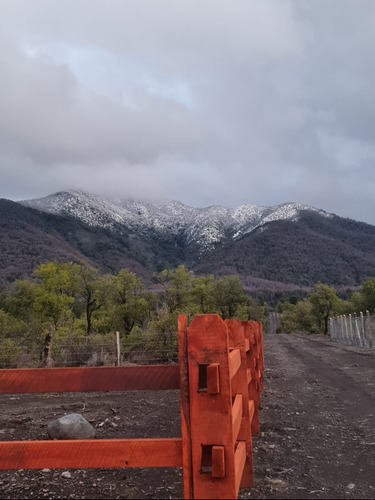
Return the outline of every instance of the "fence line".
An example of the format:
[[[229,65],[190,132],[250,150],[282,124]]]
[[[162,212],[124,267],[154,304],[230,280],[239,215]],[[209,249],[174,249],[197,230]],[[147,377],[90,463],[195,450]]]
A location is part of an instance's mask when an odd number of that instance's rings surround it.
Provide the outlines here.
[[[182,438],[125,439],[41,441],[0,441],[0,470],[21,469],[65,468],[162,467],[182,467],[184,478],[184,495],[185,499],[208,498],[237,498],[239,489],[253,486],[252,437],[260,433],[259,416],[260,393],[263,389],[263,347],[261,323],[254,321],[222,320],[217,314],[195,316],[189,326],[185,315],[178,316],[178,331],[179,365],[118,366],[104,367],[13,369],[0,370],[0,393],[65,392],[136,390],[163,390],[180,389],[181,428]]]
[[[77,337],[73,336],[62,339],[57,336],[52,339],[51,367],[102,366],[106,366],[134,364],[145,364],[178,363],[178,351],[177,332],[171,333],[168,338],[162,340],[160,332],[153,333],[151,338],[146,338],[141,334],[135,339],[128,341],[119,338],[118,332],[106,334],[99,334]],[[28,340],[21,337],[17,339],[0,338],[0,369],[15,368],[31,368],[44,367],[43,348],[43,339],[28,346]]]
[[[368,310],[364,315],[361,311],[358,316],[357,314],[341,315],[330,319],[330,335],[332,341],[354,346],[369,348],[375,348],[375,314],[370,314]]]

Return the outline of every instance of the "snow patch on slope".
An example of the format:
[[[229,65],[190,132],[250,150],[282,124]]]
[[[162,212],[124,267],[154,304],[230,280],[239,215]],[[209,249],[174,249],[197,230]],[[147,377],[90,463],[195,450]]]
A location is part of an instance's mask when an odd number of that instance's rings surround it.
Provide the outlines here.
[[[293,203],[285,203],[274,207],[260,206],[249,204],[230,209],[219,206],[212,206],[204,208],[194,208],[176,201],[160,202],[141,202],[136,200],[106,199],[99,196],[79,191],[64,191],[43,198],[20,201],[21,204],[49,213],[72,216],[91,226],[101,227],[112,229],[122,226],[139,233],[163,233],[182,234],[189,244],[196,244],[202,253],[211,249],[228,237],[236,239],[271,221],[284,220],[298,220],[302,211],[313,211],[330,218],[333,214],[305,205]]]

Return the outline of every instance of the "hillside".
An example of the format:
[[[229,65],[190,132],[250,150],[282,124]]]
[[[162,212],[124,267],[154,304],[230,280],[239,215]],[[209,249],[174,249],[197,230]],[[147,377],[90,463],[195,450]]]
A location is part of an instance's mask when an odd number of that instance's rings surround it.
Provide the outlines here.
[[[375,228],[370,225],[338,217],[328,219],[308,212],[301,214],[298,222],[282,220],[270,222],[238,240],[230,242],[206,257],[194,267],[197,273],[217,273],[219,269],[225,270],[225,274],[236,273],[242,276],[250,276],[305,286],[309,286],[319,281],[333,285],[354,287],[375,273]]]
[[[150,286],[152,273],[183,264],[198,275],[238,274],[245,288],[254,294],[263,291],[275,293],[297,290],[306,291],[319,281],[341,288],[355,288],[375,272],[375,226],[337,216],[312,207],[290,203],[286,203],[275,207],[261,207],[246,205],[233,209],[214,206],[201,209],[189,207],[179,202],[142,202],[134,200],[106,200],[95,195],[73,191],[57,193],[44,198],[19,202],[0,200],[0,282],[28,277],[39,263],[55,259],[62,261],[87,259],[94,266],[105,272],[115,272],[125,267],[136,273]]]
[[[129,252],[126,236],[116,237],[107,230],[103,229],[98,230],[90,227],[73,218],[43,213],[8,200],[0,199],[0,284],[6,281],[10,282],[16,279],[24,279],[31,276],[32,271],[42,262],[48,262],[56,259],[60,262],[88,260],[93,266],[98,267],[105,271],[114,271],[123,267],[127,267],[143,277],[147,277],[151,274]]]

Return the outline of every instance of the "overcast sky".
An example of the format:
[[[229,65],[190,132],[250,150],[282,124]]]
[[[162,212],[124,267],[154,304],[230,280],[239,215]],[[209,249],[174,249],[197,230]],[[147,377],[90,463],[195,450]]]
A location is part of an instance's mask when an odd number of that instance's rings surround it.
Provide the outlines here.
[[[69,189],[78,189],[107,196],[177,200],[195,207],[218,205],[234,207],[244,204],[275,205],[285,202],[298,202],[375,225],[375,0],[0,0],[0,197],[15,200],[34,198]]]

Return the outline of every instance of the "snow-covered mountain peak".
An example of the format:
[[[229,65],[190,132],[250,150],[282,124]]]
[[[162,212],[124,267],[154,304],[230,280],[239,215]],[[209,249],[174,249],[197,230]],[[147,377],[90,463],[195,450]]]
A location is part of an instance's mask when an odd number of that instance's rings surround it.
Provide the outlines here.
[[[284,220],[297,220],[302,211],[314,211],[326,217],[333,215],[309,206],[288,202],[273,207],[248,204],[233,208],[226,208],[215,205],[203,208],[194,208],[177,201],[156,202],[125,199],[107,199],[97,195],[79,191],[62,191],[42,198],[20,201],[21,204],[49,213],[74,217],[91,226],[120,230],[130,230],[144,234],[152,230],[152,234],[169,232],[182,235],[189,244],[194,244],[203,252],[209,250],[229,237],[236,239],[271,221]]]

